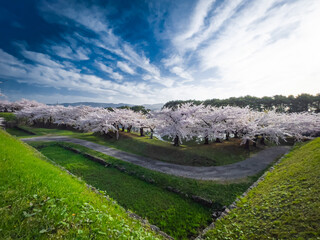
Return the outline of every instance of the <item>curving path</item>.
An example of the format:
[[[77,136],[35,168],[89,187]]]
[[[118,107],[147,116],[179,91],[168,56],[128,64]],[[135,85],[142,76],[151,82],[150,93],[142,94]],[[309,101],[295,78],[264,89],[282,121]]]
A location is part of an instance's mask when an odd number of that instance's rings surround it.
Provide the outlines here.
[[[280,146],[268,148],[243,161],[228,165],[207,167],[186,166],[168,163],[136,155],[111,148],[88,141],[79,139],[62,136],[42,136],[44,137],[23,138],[22,140],[26,142],[35,141],[48,141],[69,142],[81,145],[94,150],[116,158],[131,163],[156,171],[177,176],[195,179],[206,180],[218,180],[216,181],[234,180],[243,178],[254,175],[263,170],[267,167],[276,159],[289,151],[291,147],[285,146]]]

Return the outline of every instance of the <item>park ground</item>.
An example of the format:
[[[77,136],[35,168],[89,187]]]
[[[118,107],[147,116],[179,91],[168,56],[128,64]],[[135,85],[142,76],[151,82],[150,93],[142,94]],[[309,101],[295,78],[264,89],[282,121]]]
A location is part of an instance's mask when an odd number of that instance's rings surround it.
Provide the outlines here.
[[[204,181],[177,177],[149,170],[72,143],[42,142],[35,142],[31,145],[39,150],[42,154],[1,131],[1,168],[0,211],[4,218],[0,223],[0,238],[54,238],[58,237],[71,238],[77,237],[84,239],[88,237],[118,239],[120,233],[140,239],[163,238],[140,223],[130,218],[122,207],[133,211],[177,239],[189,239],[196,236],[212,221],[211,216],[212,212],[229,205],[247,189],[263,172],[251,177],[230,182]],[[238,208],[232,210],[228,216],[216,222],[215,228],[203,236],[208,239],[254,239],[275,238],[293,238],[297,236],[303,239],[315,239],[320,236],[319,230],[320,200],[319,185],[320,139],[297,145],[263,181],[238,203]],[[227,143],[237,148],[232,148],[227,145],[213,143],[208,146],[193,143],[185,144],[177,150],[168,143],[130,133],[122,133],[120,141],[88,133],[81,133],[67,130],[21,127],[8,129],[8,132],[19,137],[63,135],[91,141],[96,143],[126,151],[142,156],[149,157],[155,153],[159,153],[158,160],[171,162],[178,157],[190,156],[185,160],[173,163],[191,166],[198,166],[202,164],[194,157],[202,157],[205,166],[218,166],[242,161],[255,152],[246,152],[235,142]],[[86,182],[118,201],[113,203],[85,187]],[[84,153],[104,159],[111,167],[105,167],[90,161]],[[191,196],[197,196],[211,201],[213,205],[205,206],[194,201]],[[82,179],[82,181],[65,173],[60,166]],[[81,154],[70,151],[69,148],[78,150]],[[134,229],[129,234],[126,227]],[[110,221],[111,225],[106,224],[98,225]],[[214,152],[214,158],[208,152]],[[69,182],[67,186],[62,182]],[[169,154],[162,153],[168,150]],[[225,156],[222,159],[216,156]]]

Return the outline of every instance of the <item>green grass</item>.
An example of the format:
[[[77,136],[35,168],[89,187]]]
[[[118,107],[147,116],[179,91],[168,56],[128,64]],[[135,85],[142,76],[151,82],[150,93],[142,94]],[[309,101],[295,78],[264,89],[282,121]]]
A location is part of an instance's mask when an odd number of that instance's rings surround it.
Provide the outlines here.
[[[36,128],[24,126],[20,127],[37,134],[34,136],[53,135],[61,135],[73,137],[94,142],[103,145],[142,156],[153,158],[158,160],[182,165],[201,166],[217,166],[230,164],[244,160],[254,153],[258,152],[262,148],[255,148],[250,152],[240,145],[240,139],[232,139],[229,141],[225,141],[222,143],[212,143],[208,145],[198,144],[195,142],[190,142],[179,147],[175,147],[169,142],[161,141],[155,138],[150,140],[148,136],[142,137],[135,133],[120,132],[120,139],[116,141],[116,137],[110,138],[91,133],[82,133],[74,131],[43,128]]]
[[[31,132],[35,134],[34,136],[43,136],[47,135],[49,136],[53,135],[70,136],[75,136],[82,135],[82,134],[76,131],[66,130],[50,128],[37,128],[26,126],[22,126],[20,125],[19,127],[26,130]]]
[[[26,132],[21,130],[21,129],[14,127],[12,128],[10,128],[6,129],[7,132],[12,135],[18,137],[25,137],[34,136]]]
[[[79,136],[78,138],[95,142],[99,144],[147,157],[153,158],[158,160],[177,164],[195,166],[217,166],[230,164],[244,160],[250,156],[250,153],[241,146],[239,139],[233,139],[230,141],[226,141],[222,143],[212,143],[208,145],[200,144],[193,142],[186,145],[182,145],[179,147],[174,147],[170,142],[166,142],[156,139],[150,139],[146,136],[141,138],[138,134],[130,133],[121,133],[119,141],[114,138],[110,139],[102,136],[93,135],[87,135]]]
[[[108,193],[108,195],[115,199],[124,207],[131,210],[141,216],[148,219],[150,223],[154,224],[164,231],[178,239],[187,239],[191,236],[195,236],[199,233],[199,229],[203,228],[211,221],[211,211],[210,209],[174,193],[165,190],[161,188],[124,173],[112,167],[107,168],[86,158],[83,155],[71,152],[54,143],[47,143],[38,150],[46,156],[58,164],[64,167],[74,174],[80,177],[88,183]]]
[[[83,153],[87,153],[94,156],[99,157],[111,164],[125,169],[137,177],[153,180],[155,185],[165,189],[167,186],[173,187],[189,195],[189,196],[196,195],[213,201],[215,207],[218,208],[230,204],[248,188],[262,173],[260,173],[255,176],[247,178],[235,183],[228,182],[220,183],[212,181],[205,181],[179,177],[154,171],[117,159],[77,144],[69,143],[59,143],[59,144],[79,150]],[[30,142],[34,147],[47,145],[52,143],[36,142]]]
[[[280,164],[276,166],[274,171],[268,174],[264,180],[245,197],[240,200],[239,208],[233,210],[228,216],[221,220],[217,221],[215,228],[207,233],[206,239],[320,239],[320,137],[296,148],[285,157]]]
[[[0,239],[117,239],[154,239],[158,236],[146,227],[143,227],[140,222],[129,218],[125,210],[116,203],[106,199],[102,196],[95,193],[88,189],[83,181],[76,179],[44,159],[44,157],[31,148],[1,130],[0,132]]]
[[[1,117],[4,118],[5,121],[14,121],[16,120],[16,116],[12,113],[8,112],[0,112],[0,119]]]
[[[12,135],[18,137],[29,137],[36,136],[36,134],[31,131],[29,131],[26,129],[22,127],[15,126],[15,127],[10,128],[6,129],[7,132]]]

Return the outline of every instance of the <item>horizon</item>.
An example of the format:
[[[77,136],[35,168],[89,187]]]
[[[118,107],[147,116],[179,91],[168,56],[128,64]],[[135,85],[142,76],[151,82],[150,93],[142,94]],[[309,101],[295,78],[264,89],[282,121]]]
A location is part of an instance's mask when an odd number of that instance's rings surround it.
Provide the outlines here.
[[[128,106],[150,105],[158,105],[160,104],[165,105],[166,103],[180,101],[188,102],[189,101],[198,101],[203,102],[217,99],[222,101],[227,100],[233,98],[242,98],[249,97],[261,99],[266,97],[269,98],[273,98],[277,96],[285,97],[287,98],[291,96],[295,98],[305,94],[310,95],[314,97],[320,96],[320,93],[312,94],[305,93],[301,93],[296,95],[291,94],[287,95],[280,95],[266,96],[260,97],[249,95],[241,96],[237,97],[221,98],[214,98],[202,100],[194,99],[188,99],[184,100],[178,99],[173,99],[166,102],[160,103],[161,102],[155,103],[147,103],[137,104],[122,102],[101,102],[93,101],[95,102],[89,101],[84,101],[64,102],[60,102],[58,101],[54,103],[50,103],[40,102],[41,103],[49,105],[53,105],[70,104],[86,103],[103,104],[110,104]],[[37,101],[33,99],[31,99],[22,98],[17,100],[18,101],[25,99],[28,100],[33,101]],[[7,100],[5,99],[0,99],[0,101],[3,100]]]
[[[98,1],[91,2],[81,1],[40,1],[27,1],[19,3],[5,2],[0,3],[0,22],[1,26],[0,57],[0,100],[14,101],[24,98],[48,104],[86,102],[141,105],[146,104],[163,104],[169,101],[197,99],[201,101],[214,98],[223,99],[248,95],[258,97],[281,95],[287,96],[305,93],[315,95],[320,92],[320,28],[320,2],[312,0],[228,1],[215,0],[179,1]]]

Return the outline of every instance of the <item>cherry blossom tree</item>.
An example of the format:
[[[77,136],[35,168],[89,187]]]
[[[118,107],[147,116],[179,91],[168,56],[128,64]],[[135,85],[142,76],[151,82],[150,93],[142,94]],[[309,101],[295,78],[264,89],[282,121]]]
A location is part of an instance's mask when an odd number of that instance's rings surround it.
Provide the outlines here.
[[[196,132],[199,137],[205,140],[204,144],[209,144],[209,140],[214,140],[215,138],[216,142],[220,142],[224,137],[228,135],[230,131],[230,127],[227,125],[227,121],[233,118],[230,113],[230,116],[223,107],[217,108],[209,106],[205,107],[200,105],[197,112],[196,116],[197,120]]]
[[[165,108],[155,114],[157,118],[161,121],[161,125],[157,127],[157,133],[162,137],[166,136],[173,139],[174,146],[179,146],[179,144],[182,144],[182,140],[188,140],[192,139],[195,135],[194,126],[196,126],[195,122],[197,121],[196,116],[198,111],[201,106],[192,106],[189,102],[180,106],[173,110],[174,109]]]
[[[165,136],[171,138],[175,146],[179,146],[183,140],[200,139],[204,139],[206,144],[211,140],[221,141],[226,140],[232,137],[241,137],[241,143],[248,147],[251,141],[255,146],[260,138],[263,145],[264,139],[279,144],[281,140],[286,141],[290,136],[298,141],[303,139],[316,137],[320,135],[320,113],[278,113],[274,111],[270,111],[260,112],[245,108],[227,106],[223,107],[206,107],[202,105],[183,104],[175,109],[164,108],[160,111],[153,112],[146,114],[139,112],[135,112],[130,109],[111,109],[95,108],[87,106],[66,107],[62,106],[50,106],[33,101],[23,99],[16,102],[0,101],[0,111],[5,111],[14,112],[19,119],[26,119],[27,124],[46,127],[52,127],[56,126],[72,128],[87,132],[98,132],[102,134],[107,134],[110,132],[115,132],[118,139],[120,127],[130,132],[132,128],[140,130],[140,135],[144,136],[144,129],[150,129],[151,133],[150,138],[156,133],[161,137]]]
[[[110,131],[118,133],[118,129],[115,127],[114,122],[113,113],[105,109],[99,108],[101,109],[95,109],[87,114],[80,116],[77,127],[82,130],[88,132],[98,132],[102,134],[108,134],[109,132]]]

